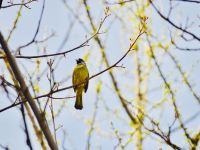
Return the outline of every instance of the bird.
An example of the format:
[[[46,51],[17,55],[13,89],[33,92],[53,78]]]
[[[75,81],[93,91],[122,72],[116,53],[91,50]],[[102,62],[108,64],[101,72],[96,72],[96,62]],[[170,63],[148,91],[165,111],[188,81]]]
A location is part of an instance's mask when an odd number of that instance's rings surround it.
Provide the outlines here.
[[[72,81],[74,92],[76,93],[76,97],[75,106],[74,104],[75,109],[77,109],[81,110],[83,107],[82,96],[83,90],[86,94],[88,88],[89,80],[88,81],[89,77],[89,72],[85,62],[83,59],[80,58],[76,60],[77,65],[75,67],[73,71]]]

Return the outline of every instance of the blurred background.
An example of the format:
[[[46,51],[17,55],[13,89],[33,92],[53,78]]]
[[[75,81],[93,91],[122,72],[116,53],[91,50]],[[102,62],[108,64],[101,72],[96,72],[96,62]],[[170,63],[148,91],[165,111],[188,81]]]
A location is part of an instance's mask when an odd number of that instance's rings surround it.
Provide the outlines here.
[[[76,59],[81,57],[85,60],[91,76],[96,74],[114,64],[131,48],[127,56],[114,67],[90,80],[88,90],[83,96],[83,110],[74,109],[75,94],[72,88],[60,91],[35,100],[39,108],[44,112],[46,119],[59,148],[65,150],[119,150],[123,149],[150,150],[161,149],[165,150],[176,149],[200,149],[198,142],[200,138],[200,86],[199,82],[200,68],[200,1],[180,0],[153,1],[149,0],[79,0],[75,1],[63,0],[3,0],[0,11],[0,30],[17,62],[25,80],[33,97],[37,97],[72,85],[72,75],[73,69],[76,65]],[[40,129],[29,106],[19,105],[0,112],[0,149],[19,149],[23,150],[30,149],[50,149],[44,137],[39,134]],[[13,79],[3,58],[4,54],[1,49],[0,70],[1,81],[0,94],[0,110],[21,101],[15,89]],[[141,27],[144,34],[139,36]],[[133,47],[129,46],[136,40]],[[28,145],[26,139],[31,139]],[[74,48],[77,48],[70,52],[66,52]]]

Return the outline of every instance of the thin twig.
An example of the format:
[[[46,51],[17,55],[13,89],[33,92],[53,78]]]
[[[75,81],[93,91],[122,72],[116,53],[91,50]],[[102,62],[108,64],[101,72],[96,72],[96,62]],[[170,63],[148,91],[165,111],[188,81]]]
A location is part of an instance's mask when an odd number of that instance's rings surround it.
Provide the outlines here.
[[[0,8],[7,8],[15,6],[24,6],[29,9],[32,9],[28,6],[26,5],[36,1],[38,0],[30,0],[30,1],[23,3],[10,3],[10,5],[3,6]]]
[[[170,0],[173,1],[180,2],[184,2],[193,3],[200,4],[200,1],[198,0]]]
[[[26,143],[30,150],[33,150],[32,143],[31,145],[30,135],[28,129],[26,118],[24,107],[24,106],[22,103],[21,106],[20,110],[22,115],[24,126],[24,130],[26,137]]]
[[[21,49],[28,46],[33,43],[34,43],[37,35],[38,35],[41,23],[43,16],[43,14],[45,6],[45,1],[47,0],[43,0],[42,10],[41,11],[40,18],[39,19],[37,28],[35,33],[31,41],[24,45],[21,46],[16,50],[20,52]]]
[[[176,24],[171,20],[169,19],[171,18],[168,18],[162,14],[160,10],[156,7],[152,0],[149,0],[151,4],[160,17],[166,21],[171,25],[177,29],[183,32],[184,33],[188,34],[189,35],[193,38],[197,40],[198,41],[200,41],[200,37],[199,37],[193,33],[185,29],[180,26],[179,26]]]

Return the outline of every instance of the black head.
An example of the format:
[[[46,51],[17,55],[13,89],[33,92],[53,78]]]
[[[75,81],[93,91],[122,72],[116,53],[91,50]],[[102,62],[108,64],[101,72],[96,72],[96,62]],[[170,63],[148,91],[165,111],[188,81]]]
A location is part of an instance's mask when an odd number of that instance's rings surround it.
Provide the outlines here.
[[[83,59],[80,58],[76,60],[77,64],[85,64],[85,63]]]

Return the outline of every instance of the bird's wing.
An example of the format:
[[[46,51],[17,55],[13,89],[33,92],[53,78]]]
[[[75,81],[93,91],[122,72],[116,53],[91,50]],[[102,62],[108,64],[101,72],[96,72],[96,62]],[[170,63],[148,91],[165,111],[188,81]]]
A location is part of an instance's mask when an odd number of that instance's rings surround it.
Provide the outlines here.
[[[88,75],[86,79],[87,79],[87,82],[85,84],[85,89],[84,87],[86,93],[86,91],[87,91],[89,83],[89,79],[88,81],[89,77],[89,72]]]
[[[72,84],[75,85],[76,84],[75,79],[75,73],[73,72],[72,80]],[[73,86],[74,92],[76,92],[76,86]]]

